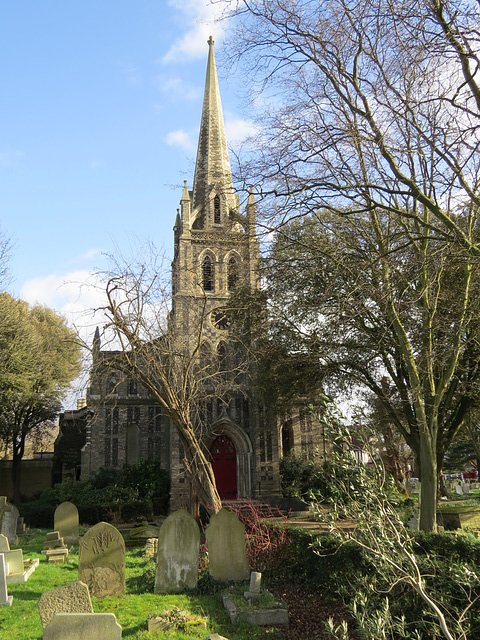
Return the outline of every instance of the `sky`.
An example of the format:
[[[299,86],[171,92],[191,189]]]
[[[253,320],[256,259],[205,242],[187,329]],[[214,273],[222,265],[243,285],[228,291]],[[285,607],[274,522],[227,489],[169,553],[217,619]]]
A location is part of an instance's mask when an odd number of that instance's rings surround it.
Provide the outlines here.
[[[98,300],[89,289],[79,286],[105,265],[105,255],[116,252],[128,253],[136,238],[150,240],[171,255],[173,242],[173,226],[185,178],[191,189],[202,105],[208,51],[207,38],[213,34],[228,142],[233,149],[251,130],[252,124],[240,114],[239,79],[221,75],[222,42],[228,23],[216,21],[221,7],[206,0],[21,0],[0,0],[0,228],[12,241],[9,292],[33,304],[38,302],[60,311],[71,322],[93,333],[92,320],[82,311],[97,306]]]

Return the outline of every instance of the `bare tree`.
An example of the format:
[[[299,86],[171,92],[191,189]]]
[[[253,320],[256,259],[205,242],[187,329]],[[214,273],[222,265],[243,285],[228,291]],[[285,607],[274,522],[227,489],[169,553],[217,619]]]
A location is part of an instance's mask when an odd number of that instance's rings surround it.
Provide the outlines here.
[[[401,219],[415,219],[446,242],[454,238],[475,256],[480,255],[478,240],[480,87],[479,78],[480,9],[477,2],[457,0],[367,0],[363,3],[350,0],[240,0],[233,11],[235,28],[226,48],[234,60],[243,63],[256,104],[267,105],[259,119],[260,131],[255,140],[256,158],[243,166],[242,178],[262,195],[275,197],[266,209],[272,212],[271,224],[279,225],[284,218],[322,208],[341,214],[379,210],[396,214]]]
[[[211,313],[205,296],[201,290],[192,292],[191,307],[193,313],[186,324],[172,307],[169,274],[163,273],[164,259],[159,257],[151,245],[146,252],[146,261],[140,264],[121,258],[112,259],[112,269],[107,275],[106,293],[107,303],[103,311],[108,318],[103,331],[111,336],[111,345],[116,351],[101,360],[100,365],[123,373],[141,383],[165,412],[176,430],[183,448],[183,462],[187,478],[192,488],[191,511],[195,514],[199,501],[215,513],[222,507],[216,487],[215,479],[204,440],[206,430],[205,407],[209,399],[221,401],[233,395],[243,393],[247,364],[234,341],[228,341],[228,351],[219,358],[211,352],[205,330]]]

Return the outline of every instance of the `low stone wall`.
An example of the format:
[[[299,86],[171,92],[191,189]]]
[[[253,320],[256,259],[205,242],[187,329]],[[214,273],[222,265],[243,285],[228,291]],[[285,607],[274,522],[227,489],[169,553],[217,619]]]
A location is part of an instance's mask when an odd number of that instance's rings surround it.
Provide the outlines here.
[[[23,496],[30,497],[39,492],[51,487],[52,467],[53,463],[51,459],[40,460],[30,459],[22,460],[21,485],[21,493]],[[13,498],[13,485],[11,476],[12,472],[12,460],[0,460],[0,486],[2,489],[2,495],[6,495],[10,502]]]
[[[464,506],[466,507],[459,506],[456,508],[441,509],[437,511],[437,521],[439,525],[443,526],[445,530],[454,530],[469,527],[475,529],[480,529],[480,507]]]

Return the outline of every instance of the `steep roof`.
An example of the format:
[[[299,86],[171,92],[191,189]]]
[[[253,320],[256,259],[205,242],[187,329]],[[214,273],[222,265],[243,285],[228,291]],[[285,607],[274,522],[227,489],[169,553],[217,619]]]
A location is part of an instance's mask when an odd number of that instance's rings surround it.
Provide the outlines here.
[[[217,191],[223,193],[228,198],[233,195],[233,185],[224,124],[223,113],[213,46],[214,42],[211,36],[208,41],[209,49],[203,106],[196,162],[193,190],[193,209],[204,207],[211,190],[215,187]]]

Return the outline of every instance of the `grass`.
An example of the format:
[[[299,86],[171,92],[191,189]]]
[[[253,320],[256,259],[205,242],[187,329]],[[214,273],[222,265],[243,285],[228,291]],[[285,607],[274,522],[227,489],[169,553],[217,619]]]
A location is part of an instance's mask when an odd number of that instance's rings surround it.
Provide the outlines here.
[[[122,597],[92,598],[94,612],[109,612],[115,614],[118,622],[122,627],[122,637],[132,640],[160,640],[165,639],[202,640],[210,633],[217,633],[232,640],[261,640],[267,637],[273,640],[282,639],[282,632],[269,628],[252,627],[244,622],[233,627],[224,608],[220,593],[205,595],[195,592],[173,595],[155,595],[153,591],[155,565],[153,560],[143,557],[143,549],[133,548],[126,551],[126,595]],[[8,594],[13,596],[12,607],[0,607],[0,638],[8,640],[41,640],[43,631],[37,607],[37,603],[43,592],[78,580],[78,546],[69,554],[69,564],[49,565],[41,552],[47,530],[34,530],[27,538],[19,539],[19,544],[15,548],[22,548],[24,558],[40,558],[40,565],[25,584],[8,585]],[[147,632],[147,619],[170,612],[177,608],[194,617],[208,617],[207,630],[192,626],[183,629],[179,628],[154,634]]]
[[[257,597],[246,599],[243,594],[249,589],[249,583],[245,582],[230,586],[225,592],[231,599],[237,609],[237,610],[260,609],[265,609],[278,608],[285,605],[278,601],[268,589],[262,589],[260,593]]]

